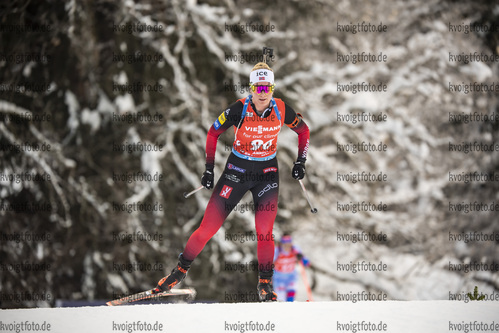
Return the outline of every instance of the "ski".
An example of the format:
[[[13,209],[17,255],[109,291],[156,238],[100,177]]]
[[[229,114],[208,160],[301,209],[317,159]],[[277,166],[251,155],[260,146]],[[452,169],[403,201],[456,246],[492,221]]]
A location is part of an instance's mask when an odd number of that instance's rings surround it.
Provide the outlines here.
[[[194,298],[196,294],[195,290],[191,288],[185,289],[172,289],[168,291],[158,293],[154,293],[153,289],[126,296],[119,299],[113,300],[106,303],[109,306],[116,306],[128,304],[146,300],[156,300],[166,296],[170,296],[187,295],[191,298]]]

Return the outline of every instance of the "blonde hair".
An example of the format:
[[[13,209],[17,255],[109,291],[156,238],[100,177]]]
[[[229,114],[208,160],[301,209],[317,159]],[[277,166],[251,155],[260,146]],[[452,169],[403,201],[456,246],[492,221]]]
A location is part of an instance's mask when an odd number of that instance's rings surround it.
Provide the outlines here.
[[[259,70],[259,69],[263,69],[270,70],[272,73],[273,71],[267,64],[263,62],[260,62],[258,63],[253,67],[252,71]]]

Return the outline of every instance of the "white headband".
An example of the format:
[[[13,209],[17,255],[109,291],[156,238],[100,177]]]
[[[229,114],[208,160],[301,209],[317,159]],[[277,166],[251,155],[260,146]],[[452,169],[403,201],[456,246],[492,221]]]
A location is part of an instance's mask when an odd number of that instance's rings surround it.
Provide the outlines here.
[[[259,82],[267,82],[271,84],[274,84],[274,74],[272,71],[265,69],[257,69],[259,70],[255,70],[250,73],[250,82],[252,85]]]

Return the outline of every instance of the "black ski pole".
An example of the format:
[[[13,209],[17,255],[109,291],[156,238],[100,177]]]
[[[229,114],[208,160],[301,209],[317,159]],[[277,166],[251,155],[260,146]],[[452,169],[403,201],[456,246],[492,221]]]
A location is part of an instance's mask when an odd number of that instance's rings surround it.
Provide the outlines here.
[[[183,193],[184,198],[187,198],[195,193],[200,190],[204,188],[205,187],[201,185],[201,186],[188,193],[186,192]]]
[[[298,180],[304,193],[307,200],[311,208],[311,212],[313,213],[317,213],[318,212],[317,208],[313,207],[313,206],[308,195],[308,193],[301,179]]]

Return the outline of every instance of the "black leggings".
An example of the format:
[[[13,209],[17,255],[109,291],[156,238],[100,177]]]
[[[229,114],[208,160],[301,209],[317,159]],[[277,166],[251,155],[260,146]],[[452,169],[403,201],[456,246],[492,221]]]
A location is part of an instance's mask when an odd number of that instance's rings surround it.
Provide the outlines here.
[[[220,228],[228,215],[237,205],[247,191],[251,191],[254,205],[256,233],[258,241],[257,249],[258,255],[259,269],[267,271],[273,267],[274,245],[274,239],[272,234],[274,222],[277,212],[279,185],[278,164],[276,158],[268,161],[254,161],[244,160],[232,154],[228,158],[225,168],[214,189],[199,228],[192,234],[187,243],[183,253],[185,259],[192,260],[200,253],[206,244]]]

